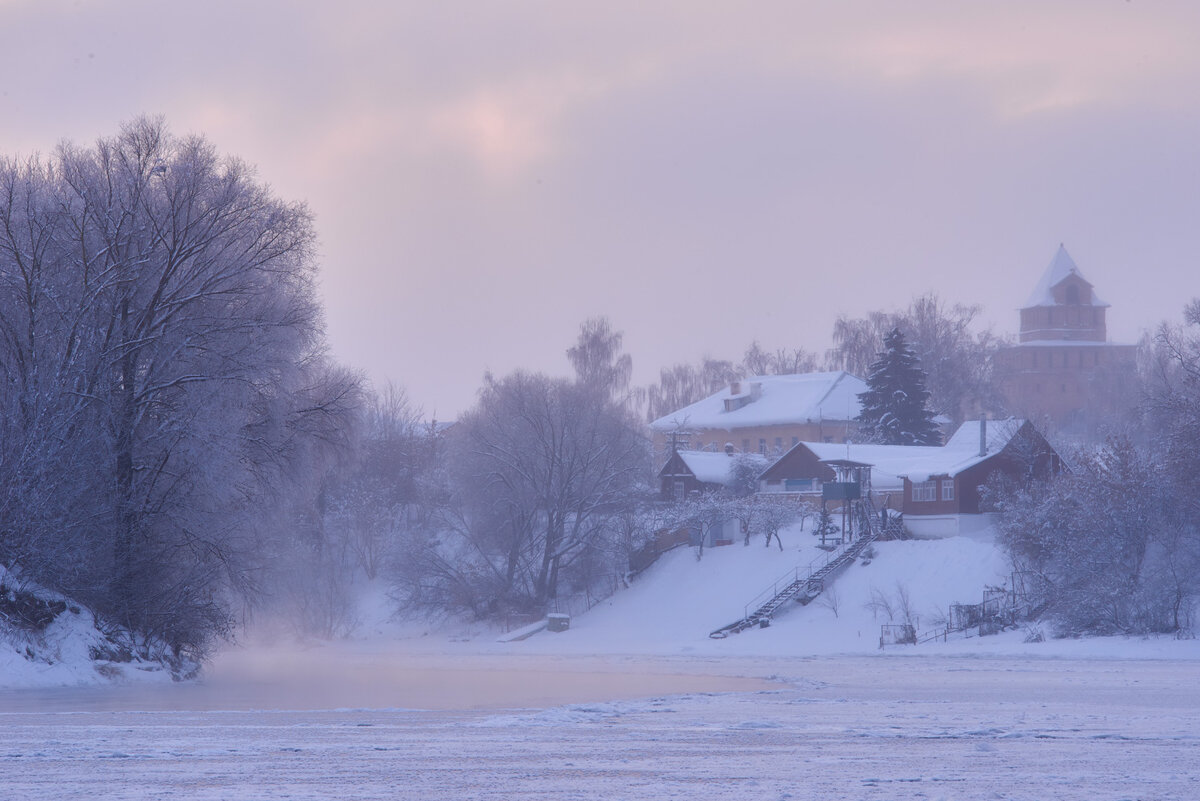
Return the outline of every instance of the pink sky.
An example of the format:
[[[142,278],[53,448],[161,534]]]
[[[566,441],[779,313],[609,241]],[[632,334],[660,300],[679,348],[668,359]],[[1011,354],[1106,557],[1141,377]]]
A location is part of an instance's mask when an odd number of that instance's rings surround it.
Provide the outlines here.
[[[203,132],[224,151],[244,157],[285,198],[306,200],[316,214],[323,245],[323,287],[333,354],[376,380],[400,383],[427,413],[446,420],[470,404],[485,369],[568,371],[564,353],[584,317],[606,313],[624,333],[639,384],[652,380],[660,367],[709,355],[735,359],[753,338],[766,346],[825,350],[835,316],[902,307],[916,294],[935,290],[948,302],[981,303],[998,333],[1013,333],[1019,307],[1062,242],[1111,308],[1110,337],[1130,342],[1200,293],[1200,6],[1184,2],[840,3],[518,3],[133,2],[0,0],[0,153],[48,151],[63,137],[87,143],[139,113],[162,113],[177,133]]]

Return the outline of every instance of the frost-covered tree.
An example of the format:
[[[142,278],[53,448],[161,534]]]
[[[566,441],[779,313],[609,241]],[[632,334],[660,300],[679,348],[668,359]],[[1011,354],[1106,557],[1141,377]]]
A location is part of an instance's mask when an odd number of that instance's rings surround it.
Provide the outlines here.
[[[590,386],[597,393],[607,394],[610,399],[622,403],[628,399],[633,366],[631,356],[622,350],[623,333],[614,330],[606,316],[587,319],[581,326],[577,343],[566,352],[575,371],[577,382]]]
[[[572,382],[523,371],[499,379],[488,376],[475,407],[461,417],[449,433],[446,458],[447,496],[436,523],[397,576],[403,602],[417,606],[445,606],[485,615],[508,610],[537,611],[557,596],[562,578],[576,568],[593,570],[597,552],[623,553],[629,511],[641,498],[649,468],[648,443],[630,412],[588,381]]]
[[[1189,630],[1200,589],[1200,543],[1193,517],[1175,495],[1158,459],[1119,437],[1078,457],[1073,472],[1061,474],[1050,481],[992,482],[987,492],[998,514],[1000,539],[1031,594],[1035,610],[1053,620],[1064,633],[1124,634]]]
[[[899,328],[918,357],[927,375],[926,386],[930,393],[930,407],[957,423],[982,411],[999,411],[1000,399],[991,375],[992,356],[1001,342],[988,330],[974,331],[974,324],[981,310],[979,306],[947,305],[933,292],[914,298],[905,310],[893,313],[873,312],[863,318],[839,317],[834,324],[833,345],[826,356],[831,368],[842,369],[858,375],[866,375],[882,346],[884,338],[893,328]]]
[[[940,435],[927,404],[929,394],[925,387],[925,374],[917,357],[898,328],[894,328],[884,337],[884,349],[872,365],[866,381],[869,390],[859,395],[862,407],[857,419],[862,425],[862,434],[871,441],[883,444],[900,445],[936,445],[940,443]]]
[[[1192,300],[1184,309],[1184,325],[1162,325],[1154,339],[1148,404],[1153,429],[1160,433],[1159,449],[1163,454],[1164,476],[1176,489],[1177,502],[1184,505],[1194,519],[1200,520],[1200,450],[1196,447],[1200,439],[1200,300]]]
[[[728,492],[736,497],[745,497],[752,496],[759,488],[758,478],[769,465],[768,460],[760,454],[754,453],[739,453],[731,456],[730,475]]]
[[[713,537],[713,533],[722,530],[728,521],[738,518],[738,507],[747,499],[739,499],[723,491],[707,491],[693,494],[682,503],[676,505],[671,509],[667,528],[689,528],[697,534],[697,544],[696,557],[698,561],[703,558],[705,542]]]
[[[818,369],[817,357],[803,348],[787,349],[783,347],[772,352],[764,349],[757,341],[753,341],[744,354],[738,370],[743,377],[766,375],[787,375],[811,372]]]
[[[647,419],[652,421],[686,406],[718,391],[739,378],[739,371],[731,361],[705,358],[698,365],[678,364],[661,370],[659,383],[647,387]]]
[[[0,370],[6,382],[0,462],[0,561],[19,565],[35,579],[89,604],[108,619],[197,652],[231,624],[231,596],[253,590],[278,519],[321,451],[345,446],[343,421],[357,400],[357,380],[325,359],[315,281],[314,232],[306,207],[277,200],[244,163],[218,154],[202,137],[173,138],[160,121],[139,119],[89,148],[64,143],[51,158],[0,162]]]
[[[764,500],[759,503],[759,508],[752,521],[749,534],[762,536],[764,540],[764,545],[769,548],[773,539],[778,543],[779,550],[783,551],[783,544],[780,535],[780,531],[798,521],[808,509],[790,504]]]

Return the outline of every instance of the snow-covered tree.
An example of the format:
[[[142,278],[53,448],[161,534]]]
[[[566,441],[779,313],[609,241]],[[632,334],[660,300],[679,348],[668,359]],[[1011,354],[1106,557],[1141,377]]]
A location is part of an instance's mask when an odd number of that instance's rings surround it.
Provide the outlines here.
[[[675,411],[718,391],[739,378],[740,372],[731,361],[705,358],[698,365],[678,364],[661,370],[659,383],[647,387],[647,419],[651,421]]]
[[[1176,496],[1160,460],[1121,437],[1077,457],[1075,470],[1045,482],[1021,482],[1011,487],[994,481],[987,491],[998,514],[1000,539],[1031,594],[1035,609],[1050,617],[1065,633],[1122,634],[1189,630],[1200,589],[1200,542],[1193,517]]]
[[[802,348],[789,349],[780,348],[772,352],[766,351],[757,341],[753,341],[744,354],[739,370],[743,377],[766,375],[785,375],[812,372],[818,369],[817,356]]]
[[[882,346],[884,338],[893,328],[900,328],[927,373],[926,386],[930,393],[930,406],[956,423],[981,411],[999,412],[1000,399],[991,374],[992,356],[1001,343],[989,330],[973,331],[973,325],[981,310],[980,306],[947,305],[933,292],[914,298],[906,309],[892,313],[876,311],[863,318],[838,317],[833,328],[833,346],[826,355],[830,368],[842,369],[857,375],[866,375]]]
[[[538,611],[557,595],[562,579],[576,569],[594,572],[598,553],[627,555],[629,511],[640,499],[649,469],[648,443],[631,412],[611,398],[607,388],[520,371],[499,379],[488,376],[475,407],[461,417],[449,433],[446,460],[446,497],[435,523],[395,575],[404,604],[470,610],[480,616],[509,610]]]
[[[315,288],[314,230],[306,207],[277,200],[244,163],[221,156],[202,137],[174,138],[160,121],[140,119],[88,149],[64,143],[50,160],[0,161],[0,371],[6,380],[0,462],[0,561],[21,564],[37,581],[80,599],[109,619],[168,641],[177,648],[199,650],[231,624],[231,595],[252,591],[294,489],[305,484],[321,450],[345,446],[344,420],[357,401],[357,379],[324,358],[321,315]]]
[[[731,457],[729,484],[727,488],[729,493],[736,497],[745,497],[752,496],[758,489],[759,485],[758,478],[769,465],[769,461],[763,456],[757,453],[738,453]]]
[[[779,549],[783,550],[782,540],[779,535],[780,531],[798,521],[809,509],[790,504],[764,500],[759,502],[759,507],[752,521],[750,534],[763,536],[765,546],[769,548],[773,539],[777,542]]]
[[[872,365],[866,381],[869,390],[859,395],[862,407],[857,419],[863,425],[862,434],[871,441],[894,445],[936,445],[940,443],[940,435],[933,419],[935,414],[927,408],[929,394],[925,387],[925,374],[917,357],[898,328],[894,328],[884,337],[884,349]]]
[[[630,399],[629,391],[632,374],[632,357],[622,351],[623,333],[614,330],[606,317],[589,318],[582,324],[576,344],[567,350],[568,357],[575,370],[577,381],[591,387],[595,391],[606,395],[612,400],[623,403]]]
[[[1184,325],[1162,325],[1155,337],[1149,403],[1153,429],[1161,433],[1158,449],[1164,453],[1164,477],[1176,487],[1177,502],[1188,508],[1193,519],[1200,519],[1200,442],[1200,300],[1192,300],[1184,309]]]

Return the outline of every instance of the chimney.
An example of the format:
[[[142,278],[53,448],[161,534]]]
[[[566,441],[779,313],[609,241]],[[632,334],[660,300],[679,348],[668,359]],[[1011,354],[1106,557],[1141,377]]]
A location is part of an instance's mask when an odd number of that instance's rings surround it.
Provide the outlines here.
[[[981,415],[979,429],[980,433],[979,444],[979,456],[983,457],[987,455],[987,420],[986,415]]]

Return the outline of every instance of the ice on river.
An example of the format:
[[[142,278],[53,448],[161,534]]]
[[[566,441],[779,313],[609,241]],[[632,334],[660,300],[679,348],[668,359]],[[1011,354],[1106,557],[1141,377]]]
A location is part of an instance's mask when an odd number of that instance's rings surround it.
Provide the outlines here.
[[[18,799],[519,799],[1193,799],[1200,797],[1200,682],[1192,660],[1056,659],[881,654],[873,656],[753,659],[707,657],[607,660],[579,657],[535,661],[487,655],[397,662],[394,700],[420,707],[419,686],[441,671],[449,684],[488,686],[485,701],[433,708],[289,709],[264,695],[261,710],[239,701],[231,711],[211,711],[209,700],[178,686],[178,695],[114,698],[111,689],[33,690],[0,693],[0,797]],[[529,696],[515,677],[525,674],[530,685],[545,684],[547,703],[505,707]],[[351,691],[326,694],[325,703],[365,700]]]

